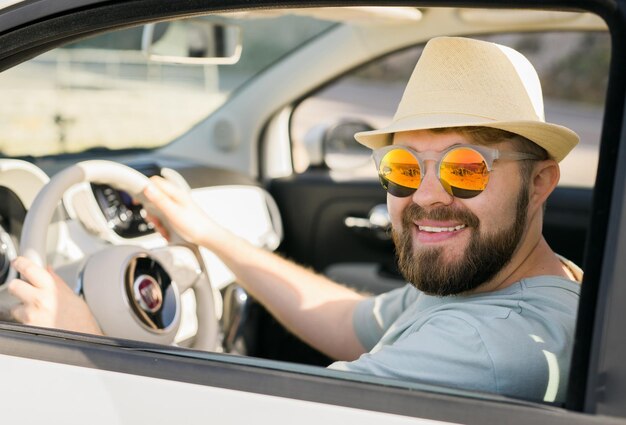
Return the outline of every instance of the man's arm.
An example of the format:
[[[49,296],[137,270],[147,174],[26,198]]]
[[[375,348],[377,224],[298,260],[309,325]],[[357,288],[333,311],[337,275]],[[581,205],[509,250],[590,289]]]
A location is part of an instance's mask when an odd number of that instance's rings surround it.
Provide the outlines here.
[[[193,201],[188,193],[183,192],[162,178],[155,177],[143,195],[154,204],[166,221],[167,227],[154,218],[150,218],[164,236],[168,237],[168,228],[172,229],[185,240],[210,249],[235,273],[239,282],[286,327],[309,344],[337,360],[353,360],[366,351],[359,342],[352,325],[352,317],[355,306],[363,297],[355,292],[267,251],[257,248],[214,223]],[[51,327],[88,333],[102,333],[85,302],[73,293],[62,280],[21,256],[15,263],[16,270],[21,273],[24,279],[16,279],[9,283],[9,291],[23,302],[11,311],[16,320],[29,325]]]
[[[237,277],[237,281],[274,315],[283,325],[306,342],[335,359],[353,360],[366,351],[360,343],[353,329],[352,316],[354,309],[363,296],[276,255],[254,246],[214,223],[193,201],[188,193],[184,193],[162,178],[154,177],[151,185],[144,194],[157,208],[167,220],[168,226],[188,241],[207,248],[217,255]],[[168,229],[155,219],[155,224],[164,235],[168,236]]]

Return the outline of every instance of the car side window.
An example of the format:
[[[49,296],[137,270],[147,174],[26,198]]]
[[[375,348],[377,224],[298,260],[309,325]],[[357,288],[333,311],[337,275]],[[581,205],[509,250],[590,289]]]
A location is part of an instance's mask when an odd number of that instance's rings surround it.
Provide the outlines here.
[[[402,95],[403,90],[422,51],[422,46],[415,46],[389,55],[350,72],[302,101],[294,111],[291,130],[295,172],[303,172],[311,166],[326,167],[331,170],[375,178],[375,172],[369,160],[370,151],[357,144],[352,137],[354,132],[384,126],[391,120]],[[610,54],[610,40],[607,32],[547,32],[543,33],[501,34],[474,37],[510,46],[523,53],[535,66],[541,80],[544,93],[546,120],[569,127],[579,134],[581,141],[569,157],[561,163],[561,186],[593,188],[597,166],[599,144],[607,85]]]

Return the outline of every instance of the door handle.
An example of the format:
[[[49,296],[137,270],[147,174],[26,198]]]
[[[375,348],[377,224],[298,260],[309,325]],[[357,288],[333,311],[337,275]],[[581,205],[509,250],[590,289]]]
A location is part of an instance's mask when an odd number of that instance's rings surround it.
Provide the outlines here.
[[[367,217],[357,217],[349,216],[344,218],[344,225],[353,231],[361,233],[368,233],[380,240],[387,240],[391,239],[390,228],[391,230],[391,223],[386,204],[379,204],[371,209]]]

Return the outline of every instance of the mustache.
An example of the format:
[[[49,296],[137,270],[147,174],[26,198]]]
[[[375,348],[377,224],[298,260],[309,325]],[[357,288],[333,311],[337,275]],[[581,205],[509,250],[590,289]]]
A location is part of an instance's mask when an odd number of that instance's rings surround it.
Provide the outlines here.
[[[403,211],[402,216],[403,228],[408,228],[414,221],[428,219],[438,221],[457,221],[462,223],[469,227],[477,228],[480,223],[478,217],[469,210],[456,207],[443,206],[430,209],[426,209],[416,204],[409,204]]]

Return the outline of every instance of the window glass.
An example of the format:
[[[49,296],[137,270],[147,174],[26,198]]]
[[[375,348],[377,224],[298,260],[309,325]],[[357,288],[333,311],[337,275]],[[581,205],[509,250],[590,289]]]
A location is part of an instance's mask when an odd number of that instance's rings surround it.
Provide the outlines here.
[[[294,16],[272,16],[262,19],[248,19],[234,15],[213,20],[240,27],[243,49],[239,61],[233,65],[185,65],[150,61],[141,50],[143,27],[108,33],[52,50],[1,74],[0,79],[0,153],[5,156],[39,156],[82,151],[103,146],[108,149],[151,148],[167,144],[207,117],[227,100],[231,93],[281,57],[330,27],[332,22]]]
[[[546,120],[572,129],[580,135],[581,143],[561,164],[561,186],[590,187],[594,184],[597,163],[597,153],[601,131],[610,55],[610,41],[607,33],[597,32],[576,33],[570,32],[553,33],[503,34],[474,37],[510,46],[524,54],[534,65],[542,82]],[[291,131],[296,154],[294,161],[295,169],[301,172],[311,165],[321,165],[320,156],[311,153],[325,151],[321,146],[324,134],[328,135],[339,124],[360,122],[375,128],[385,126],[390,121],[401,98],[404,88],[421,53],[423,46],[416,46],[387,56],[350,73],[303,101],[294,112]],[[353,151],[336,154],[337,149],[326,150],[323,159],[329,168],[362,176],[376,177],[374,170],[363,151],[353,147]],[[345,157],[353,155],[353,162]]]
[[[173,140],[209,116],[226,101],[230,95],[276,61],[333,25],[329,22],[293,16],[248,20],[234,17],[230,22],[242,27],[244,52],[236,65],[183,66],[148,61],[140,50],[141,29],[137,28],[104,35],[54,50],[0,75],[0,91],[6,100],[0,106],[0,154],[7,156],[40,156],[82,151],[102,147],[113,149],[160,146]],[[422,51],[422,46],[414,46],[394,53],[351,72],[300,103],[294,113],[291,125],[295,169],[301,173],[311,167],[325,167],[360,177],[377,178],[370,162],[370,153],[351,139],[355,131],[384,126],[390,121],[413,69]],[[478,37],[516,48],[529,57],[536,67],[543,82],[547,120],[567,126],[578,132],[582,141],[571,161],[563,163],[563,184],[574,186],[593,186],[610,51],[608,35],[603,33],[534,33]],[[224,312],[243,310],[230,319],[234,330],[239,326],[238,320],[247,313],[246,293],[224,291]],[[196,308],[195,297],[184,301],[189,312]],[[197,327],[195,322],[192,330],[181,345],[193,340]],[[367,377],[362,379],[386,384],[385,379]],[[330,134],[334,143],[323,145]],[[326,371],[322,375],[343,377]],[[406,383],[410,387],[420,388],[419,384]],[[299,353],[289,353],[292,358],[297,358]],[[357,221],[362,217],[346,217]],[[261,103],[263,99],[249,99]]]

